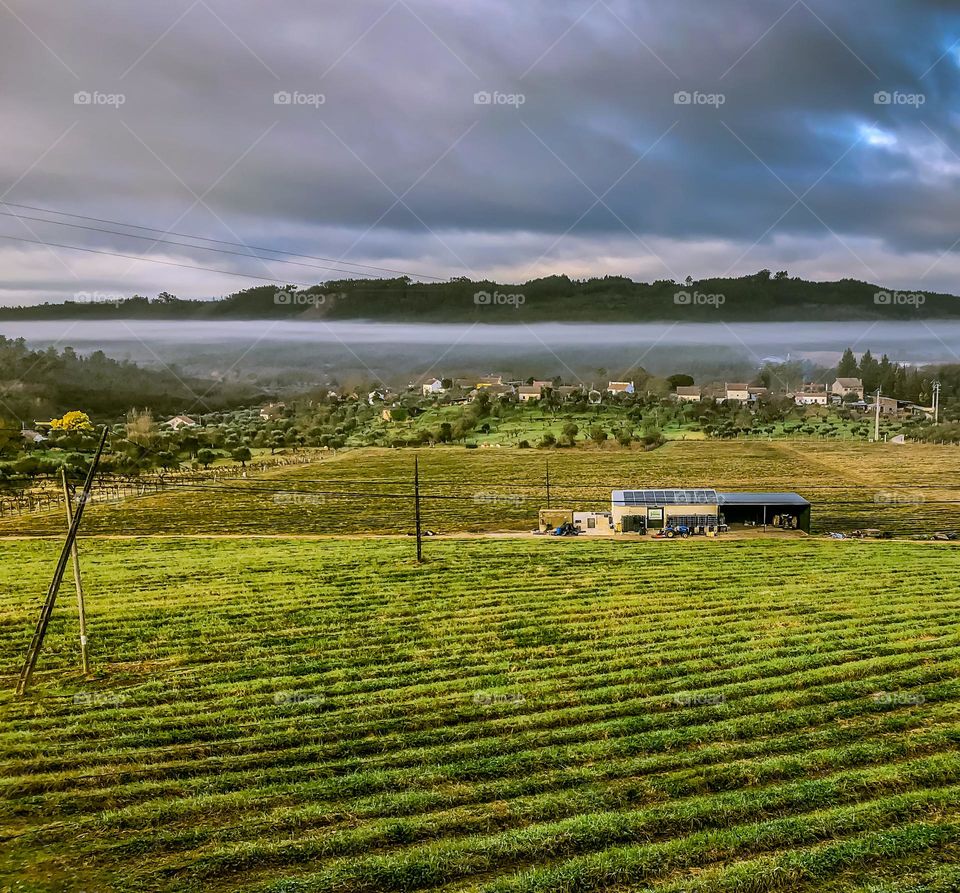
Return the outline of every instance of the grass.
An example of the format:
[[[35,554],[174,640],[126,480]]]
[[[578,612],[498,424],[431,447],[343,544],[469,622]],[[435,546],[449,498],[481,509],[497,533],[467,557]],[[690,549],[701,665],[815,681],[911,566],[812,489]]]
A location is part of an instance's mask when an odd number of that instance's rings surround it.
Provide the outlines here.
[[[0,890],[412,891],[417,890],[533,891],[622,889],[668,891],[951,890],[960,848],[960,554],[952,544],[838,543],[811,540],[691,541],[678,549],[654,543],[506,540],[429,541],[426,565],[416,566],[407,540],[184,540],[88,540],[82,545],[96,678],[81,681],[69,585],[54,619],[31,698],[20,703],[10,693],[58,547],[46,540],[5,541],[0,550]]]
[[[284,534],[347,533],[401,533],[413,530],[412,479],[414,452],[421,458],[424,525],[441,532],[531,529],[546,502],[545,471],[549,460],[553,506],[609,508],[610,490],[623,487],[713,486],[722,490],[797,491],[812,501],[813,532],[871,527],[902,534],[920,534],[956,528],[960,501],[960,448],[922,444],[895,445],[846,442],[804,443],[776,441],[674,441],[655,451],[586,448],[547,450],[445,447],[419,450],[363,449],[308,465],[276,469],[254,479],[225,482],[221,490],[207,485],[109,504],[91,504],[84,519],[86,533],[136,534],[255,533]],[[63,518],[57,513],[0,519],[0,534],[62,533]],[[269,488],[296,488],[296,493],[275,493]]]

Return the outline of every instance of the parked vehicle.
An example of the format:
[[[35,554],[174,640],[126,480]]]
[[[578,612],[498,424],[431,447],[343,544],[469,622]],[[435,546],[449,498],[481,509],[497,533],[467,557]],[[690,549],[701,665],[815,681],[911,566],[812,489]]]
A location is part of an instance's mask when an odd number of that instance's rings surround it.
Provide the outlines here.
[[[688,538],[691,533],[691,529],[685,525],[669,525],[662,529],[661,536],[668,538],[674,538],[678,536],[682,538]]]

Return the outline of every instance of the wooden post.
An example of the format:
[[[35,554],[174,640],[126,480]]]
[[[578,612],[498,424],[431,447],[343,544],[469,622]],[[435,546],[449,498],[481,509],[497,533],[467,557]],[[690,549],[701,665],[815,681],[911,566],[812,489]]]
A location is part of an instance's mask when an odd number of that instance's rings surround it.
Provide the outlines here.
[[[81,576],[78,547],[75,538],[71,549],[72,557],[72,566],[76,589],[79,623],[81,654],[81,666],[84,677],[90,673],[89,665],[88,642],[86,624],[84,594]],[[65,503],[68,534],[73,522],[73,513],[70,494],[65,466],[61,466],[62,481]]]
[[[422,542],[421,519],[420,506],[419,483],[419,472],[418,457],[415,456],[415,477],[414,484],[416,533],[417,547],[417,563],[423,563],[422,550]]]
[[[16,692],[18,697],[24,696],[28,689],[45,636],[66,567],[89,497],[93,479],[105,445],[109,429],[105,425],[100,442],[87,475],[82,496],[63,547],[42,607],[40,616],[19,677]]]
[[[545,477],[546,489],[546,506],[549,510],[550,506],[550,485],[549,464],[549,460],[546,460],[546,473]]]

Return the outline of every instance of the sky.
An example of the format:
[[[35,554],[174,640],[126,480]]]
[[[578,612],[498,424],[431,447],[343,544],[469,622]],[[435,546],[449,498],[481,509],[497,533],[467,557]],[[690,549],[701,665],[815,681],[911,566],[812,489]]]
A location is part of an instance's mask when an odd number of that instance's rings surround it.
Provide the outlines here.
[[[0,0],[0,304],[169,292],[185,297],[216,297],[267,281],[306,284],[351,275],[469,276],[511,283],[562,272],[572,277],[624,275],[643,281],[748,274],[764,268],[818,280],[850,277],[896,288],[960,293],[960,116],[960,4],[943,0],[721,0],[525,0],[275,0],[173,0],[152,4]]]

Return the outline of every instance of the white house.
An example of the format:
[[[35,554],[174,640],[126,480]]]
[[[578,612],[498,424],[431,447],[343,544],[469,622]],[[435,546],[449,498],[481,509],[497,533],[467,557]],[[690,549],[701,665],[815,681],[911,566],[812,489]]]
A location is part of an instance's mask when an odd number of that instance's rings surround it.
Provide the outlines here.
[[[516,392],[520,402],[529,402],[541,399],[541,388],[535,385],[525,386],[518,387]]]
[[[167,427],[171,428],[174,431],[179,431],[180,429],[185,427],[190,428],[197,426],[197,422],[190,417],[185,415],[178,415],[162,423]]]
[[[725,400],[735,400],[744,402],[750,400],[750,390],[747,383],[731,383],[727,382],[725,385]]]
[[[615,395],[624,393],[629,394],[634,394],[634,381],[609,381],[607,388],[607,393]]]
[[[829,398],[825,385],[813,384],[807,384],[799,391],[795,392],[793,396],[795,404],[800,406],[819,405],[825,406],[828,402]]]
[[[434,378],[431,382],[426,382],[421,385],[422,395],[426,397],[445,394],[446,391],[440,379]]]

